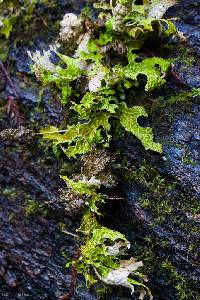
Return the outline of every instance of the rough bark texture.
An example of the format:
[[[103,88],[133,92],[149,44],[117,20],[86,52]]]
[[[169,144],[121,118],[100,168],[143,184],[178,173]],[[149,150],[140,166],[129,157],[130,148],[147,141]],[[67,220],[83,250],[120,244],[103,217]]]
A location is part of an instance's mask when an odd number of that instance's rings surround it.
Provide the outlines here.
[[[164,143],[164,153],[162,157],[145,151],[134,138],[127,135],[113,143],[113,149],[122,151],[122,155],[116,158],[119,165],[126,161],[119,187],[110,193],[123,197],[124,201],[114,200],[104,208],[106,217],[101,222],[125,233],[132,244],[131,254],[143,259],[150,280],[149,284],[155,299],[191,299],[195,300],[200,299],[200,268],[198,260],[199,246],[199,232],[200,212],[199,208],[200,194],[199,186],[200,180],[199,132],[200,116],[198,98],[195,102],[161,110],[162,121],[157,118],[158,111],[154,111],[152,118],[155,124],[154,133]],[[76,253],[76,242],[73,237],[61,232],[59,222],[64,223],[68,231],[75,232],[80,218],[69,218],[64,215],[62,207],[57,205],[58,190],[64,186],[59,177],[62,168],[67,172],[76,169],[76,165],[69,161],[61,155],[59,159],[52,155],[50,149],[34,140],[28,143],[0,142],[0,299],[53,299],[67,299],[65,295],[69,291],[73,274],[65,268],[66,256],[73,257]],[[60,123],[64,113],[58,101],[50,97],[48,90],[44,91],[41,106],[43,111],[37,110],[39,90],[38,85],[31,80],[28,84],[25,77],[29,78],[29,61],[26,52],[30,45],[22,42],[16,49],[11,47],[9,58],[13,65],[10,69],[11,75],[20,96],[18,101],[30,127],[38,121],[40,127],[46,122],[54,124]],[[177,77],[170,76],[167,88],[179,91],[200,87],[199,46],[200,42],[199,19],[200,21],[199,1],[194,2],[185,0],[169,11],[168,15],[181,17],[176,21],[178,28],[189,38],[184,47],[191,49],[194,62],[189,66],[182,61],[175,62],[173,72]],[[110,289],[102,296],[97,296],[95,292],[84,288],[83,278],[78,278],[78,287],[73,298],[77,300],[110,299],[116,300],[134,299],[128,292],[120,289]],[[26,216],[25,209],[30,198],[42,204],[46,203],[50,210],[47,217],[43,216],[44,211],[35,216]],[[13,91],[0,72],[2,106]],[[73,1],[59,1],[61,6],[59,18],[73,7]],[[34,42],[34,48],[46,47],[43,37],[38,36]],[[11,127],[8,119],[2,112],[1,129]],[[166,266],[166,261],[170,261],[171,265]],[[117,173],[116,163],[114,167]]]

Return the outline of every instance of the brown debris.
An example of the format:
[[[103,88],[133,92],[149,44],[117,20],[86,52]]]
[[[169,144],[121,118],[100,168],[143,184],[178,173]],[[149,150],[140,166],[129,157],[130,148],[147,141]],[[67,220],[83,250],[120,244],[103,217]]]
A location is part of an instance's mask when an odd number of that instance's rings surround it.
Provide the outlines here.
[[[15,275],[9,271],[8,270],[4,277],[5,280],[7,285],[12,288],[13,288],[17,287],[17,283]]]
[[[118,54],[119,55],[125,55],[127,51],[127,48],[123,42],[119,41],[115,41],[115,42],[109,44],[103,47],[103,49],[101,51],[102,54],[106,54],[108,51],[112,50]]]
[[[117,179],[111,172],[108,165],[112,158],[108,151],[104,149],[93,148],[91,152],[87,154],[82,157],[83,165],[83,173],[86,177],[90,178],[94,177],[98,180],[100,180],[101,184],[109,188],[117,185],[118,182]]]
[[[18,104],[14,97],[10,96],[9,96],[6,104],[3,109],[10,118],[10,119],[14,121],[14,124],[18,126],[22,126],[25,122],[25,118],[23,114],[20,113]]]
[[[96,175],[105,169],[106,166],[111,159],[110,155],[109,154],[105,149],[101,149],[93,148],[93,150],[89,153],[83,156],[82,159],[84,165],[83,170],[84,175],[85,175],[90,178]]]
[[[63,295],[58,299],[60,300],[70,300],[73,296],[75,292],[75,290],[77,283],[77,268],[74,266],[72,266],[71,269],[71,281],[69,289],[70,291],[67,293]],[[80,254],[80,250],[78,246],[77,249],[75,252],[75,254],[73,260],[78,260],[78,257],[79,259],[81,252]]]
[[[59,190],[60,194],[58,200],[56,201],[63,205],[64,205],[65,214],[68,216],[79,215],[82,211],[85,201],[84,196],[77,195],[77,194],[70,190],[66,189],[61,189]]]
[[[13,128],[7,129],[5,129],[0,132],[0,140],[6,141],[7,140],[13,140],[18,141],[27,140],[33,137],[36,134],[33,131],[24,127],[21,127],[17,129],[11,129]]]

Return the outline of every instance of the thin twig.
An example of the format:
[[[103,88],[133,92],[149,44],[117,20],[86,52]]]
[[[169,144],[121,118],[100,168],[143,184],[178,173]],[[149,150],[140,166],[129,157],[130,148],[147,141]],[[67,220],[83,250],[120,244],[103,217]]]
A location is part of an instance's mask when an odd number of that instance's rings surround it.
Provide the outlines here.
[[[69,291],[70,292],[66,293],[59,298],[59,300],[68,300],[72,299],[73,295],[74,295],[77,283],[77,268],[74,266],[72,266],[71,269],[71,281],[69,289]],[[80,250],[78,246],[76,252],[75,250],[74,261],[77,261],[79,259],[80,255]]]
[[[42,21],[46,28],[47,26],[48,28],[48,25],[45,19],[38,13],[37,14],[38,16]]]
[[[76,238],[78,238],[78,235],[72,233],[66,230],[62,230],[63,233],[70,235]]]
[[[18,104],[14,97],[13,96],[9,96],[6,105],[4,106],[4,110],[11,119],[12,120],[14,120],[14,123],[19,126],[21,126],[25,123],[25,119],[24,115],[20,113]]]
[[[13,82],[12,81],[12,80],[9,75],[2,61],[0,59],[0,67],[2,70],[6,78],[13,90],[14,94],[16,98],[19,98],[19,96],[17,92],[16,88]]]

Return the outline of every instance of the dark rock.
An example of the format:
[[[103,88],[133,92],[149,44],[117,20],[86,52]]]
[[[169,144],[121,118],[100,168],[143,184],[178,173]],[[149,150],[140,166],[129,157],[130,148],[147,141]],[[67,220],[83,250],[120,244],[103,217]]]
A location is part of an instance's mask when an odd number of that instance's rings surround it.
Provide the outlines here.
[[[33,86],[31,87],[26,86],[19,76],[14,76],[16,77],[12,77],[13,84],[14,84],[18,95],[19,101],[26,105],[30,107],[34,106],[38,103],[39,93],[39,89],[35,89],[37,88]],[[2,99],[5,99],[5,101],[7,100],[9,96],[11,96],[15,97],[15,94],[12,87],[9,85],[7,85],[5,90],[1,93]]]
[[[3,277],[5,274],[5,270],[3,266],[0,266],[0,277]]]
[[[166,173],[173,175],[180,182],[183,187],[187,187],[187,189],[194,192],[196,196],[200,197],[200,159],[199,151],[200,147],[199,137],[200,133],[200,105],[193,105],[193,109],[189,113],[185,113],[178,116],[174,121],[170,130],[170,134],[164,138],[164,155],[166,159],[165,165]]]
[[[4,277],[5,280],[7,285],[11,288],[15,288],[17,285],[16,278],[14,274],[9,271],[8,270]]]
[[[80,287],[79,286],[76,290],[74,297],[73,296],[72,300],[95,300],[97,299],[96,296],[92,295],[89,291],[84,288]]]
[[[69,291],[71,280],[71,275],[69,270],[65,268],[66,261],[65,256],[73,257],[76,247],[76,242],[71,236],[67,236],[59,229],[58,222],[62,221],[70,232],[74,232],[79,224],[79,220],[66,218],[62,213],[64,210],[62,205],[57,206],[58,189],[63,188],[63,184],[59,179],[59,174],[64,160],[62,156],[58,159],[52,157],[46,147],[40,148],[37,142],[25,147],[21,144],[9,142],[0,142],[0,186],[1,190],[0,201],[1,206],[0,215],[0,293],[2,299],[24,300],[28,298],[35,300],[55,300]],[[155,255],[156,267],[149,276],[149,285],[156,300],[180,300],[174,287],[177,283],[168,284],[165,276],[161,271],[161,262],[170,258],[174,265],[176,270],[189,281],[193,290],[193,295],[189,296],[189,300],[197,300],[200,281],[200,273],[197,254],[199,250],[198,242],[199,234],[197,227],[199,223],[199,214],[190,212],[189,208],[179,207],[180,202],[189,199],[193,205],[193,196],[200,196],[199,184],[200,180],[199,144],[200,138],[199,125],[199,107],[196,103],[190,111],[181,110],[169,124],[164,124],[167,128],[167,133],[160,133],[164,146],[164,157],[145,151],[137,140],[129,135],[125,136],[124,140],[120,140],[115,147],[124,150],[123,154],[129,163],[141,163],[144,159],[155,164],[160,172],[170,180],[179,182],[179,189],[175,190],[172,185],[171,190],[165,193],[167,203],[171,198],[172,212],[168,213],[163,222],[158,223],[153,212],[141,206],[140,199],[148,189],[136,183],[129,186],[125,181],[113,192],[125,195],[127,201],[117,201],[110,203],[102,223],[125,233],[132,243],[131,255],[137,255],[143,257],[146,251],[152,250]],[[41,127],[46,123],[59,125],[62,120],[62,109],[58,101],[50,96],[49,90],[45,89],[40,100],[40,87],[30,75],[30,60],[27,54],[27,50],[46,49],[57,33],[53,33],[46,42],[43,36],[33,41],[31,45],[21,45],[11,49],[10,54],[10,60],[16,65],[11,72],[11,76],[20,96],[19,100],[26,111],[29,122],[37,121]],[[199,1],[184,0],[175,7],[169,10],[168,15],[181,17],[177,22],[177,26],[187,37],[189,45],[199,54]],[[185,87],[190,89],[199,87],[200,76],[198,61],[189,67],[182,62],[174,62],[174,67]],[[38,215],[28,217],[25,213],[25,208],[29,199],[33,199],[39,203],[47,204],[53,212],[53,217],[44,218],[41,211]],[[59,0],[60,7],[56,13],[51,15],[54,21],[60,19],[65,12],[80,9],[84,1],[78,1]],[[78,283],[73,300],[94,300],[98,299],[94,291],[85,288],[83,279],[78,277]],[[103,299],[123,300],[134,299],[127,291],[112,290],[109,286],[107,295]],[[9,95],[13,95],[13,89],[7,84],[6,88],[1,94],[1,99],[6,100]],[[149,237],[154,241],[148,248],[144,238]],[[33,111],[39,105],[45,113],[38,111]],[[196,246],[195,250],[191,253],[188,246]],[[181,200],[183,190],[187,191],[185,197]],[[152,204],[153,198],[149,193],[149,199]],[[5,126],[2,120],[1,129]],[[38,9],[43,9],[41,4]]]
[[[192,89],[193,88],[199,88],[200,86],[200,67],[198,63],[191,66],[191,67],[184,64],[186,63],[179,62],[175,62],[173,65],[174,70],[175,70],[178,75],[179,78],[182,83]]]
[[[13,47],[15,48],[11,48],[10,53],[10,58],[13,62],[14,61],[16,68],[18,72],[29,73],[31,72],[30,66],[31,62],[31,58],[28,55],[27,50],[29,50],[25,47]]]
[[[199,51],[200,41],[200,34],[198,26],[182,23],[176,22],[177,29],[186,37],[188,45],[191,46],[198,56],[199,54],[200,56],[200,49]]]
[[[200,55],[199,47],[200,43],[199,21],[200,21],[199,17],[200,13],[200,4],[199,0],[195,1],[185,0],[179,2],[176,6],[169,9],[167,13],[166,12],[166,17],[171,17],[180,18],[180,20],[176,21],[176,25],[179,31],[183,33],[187,40],[188,45],[192,47],[195,50],[196,54]]]

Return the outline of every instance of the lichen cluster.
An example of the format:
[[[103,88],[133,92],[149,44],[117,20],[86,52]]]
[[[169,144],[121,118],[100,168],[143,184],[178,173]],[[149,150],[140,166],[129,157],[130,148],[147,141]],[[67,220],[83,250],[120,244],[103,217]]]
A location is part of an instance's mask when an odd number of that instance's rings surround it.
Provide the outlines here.
[[[37,76],[45,85],[49,84],[58,88],[61,92],[61,103],[70,105],[71,112],[76,114],[77,122],[68,125],[66,130],[60,133],[59,129],[52,127],[43,130],[44,138],[52,140],[57,144],[61,144],[67,155],[71,157],[89,152],[95,144],[101,144],[107,146],[110,139],[111,124],[113,118],[117,118],[124,128],[140,139],[145,148],[162,153],[162,148],[160,144],[153,141],[153,134],[151,129],[141,127],[138,122],[139,117],[148,117],[143,107],[134,105],[129,108],[125,101],[127,92],[143,85],[144,91],[151,91],[162,86],[165,82],[164,78],[170,66],[170,62],[160,57],[140,57],[137,53],[148,39],[159,38],[165,38],[176,33],[176,29],[170,21],[156,18],[148,18],[144,5],[128,5],[123,21],[124,32],[121,37],[121,30],[116,24],[119,16],[114,13],[117,5],[125,6],[120,1],[115,7],[110,7],[111,13],[106,14],[96,22],[83,16],[78,18],[72,14],[65,15],[61,24],[61,40],[75,45],[75,51],[69,56],[56,52],[60,60],[59,64],[53,65],[50,59],[50,50],[41,55],[37,52],[29,56],[35,61],[34,70]],[[144,78],[145,84],[140,77]]]
[[[32,20],[35,9],[37,4],[47,3],[47,1],[45,0],[31,0],[33,1],[27,0],[20,1],[8,0],[1,0],[0,3],[0,59],[4,61],[8,58],[7,57],[9,49],[9,39],[13,31],[18,23],[22,24],[20,25],[26,24]]]
[[[71,205],[74,198],[78,199],[78,204],[83,212],[82,224],[78,230],[82,242],[80,258],[72,263],[85,278],[88,285],[94,284],[98,279],[108,284],[125,286],[133,292],[136,285],[140,293],[139,299],[143,299],[146,293],[151,297],[151,293],[145,285],[146,277],[136,270],[144,265],[133,258],[124,260],[130,245],[124,235],[100,225],[99,219],[102,205],[108,197],[101,192],[101,187],[114,187],[118,181],[109,170],[105,172],[110,159],[105,149],[112,137],[112,129],[117,120],[124,130],[133,134],[142,144],[145,149],[162,153],[162,145],[154,141],[152,128],[140,126],[139,118],[148,116],[143,106],[135,104],[134,97],[136,93],[149,93],[155,89],[160,88],[165,82],[165,77],[170,66],[170,61],[160,57],[151,56],[150,51],[145,53],[145,49],[154,41],[160,43],[176,34],[176,29],[172,22],[163,18],[165,11],[176,2],[174,1],[144,1],[143,6],[129,0],[118,0],[98,3],[94,6],[100,11],[97,19],[83,15],[77,16],[71,13],[66,14],[60,24],[61,28],[58,39],[50,49],[43,53],[28,53],[34,62],[33,70],[39,80],[59,93],[61,102],[69,111],[68,123],[65,127],[59,128],[52,126],[41,129],[41,133],[45,139],[53,141],[54,145],[59,145],[66,155],[70,158],[81,158],[83,165],[81,174],[70,177],[62,176],[68,188],[66,193],[62,192],[62,199]],[[51,54],[57,55],[57,64],[52,63]],[[132,99],[127,102],[128,95],[132,95]]]

